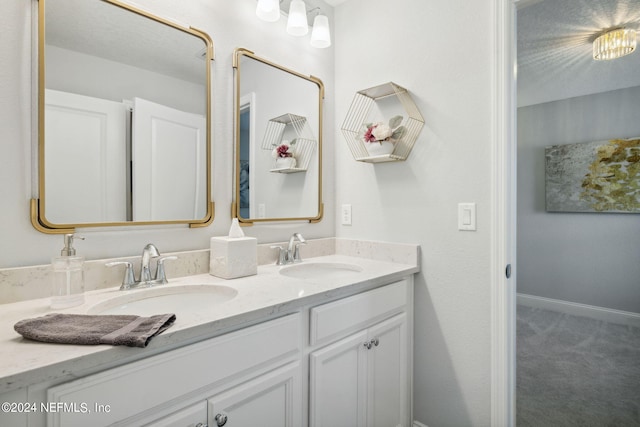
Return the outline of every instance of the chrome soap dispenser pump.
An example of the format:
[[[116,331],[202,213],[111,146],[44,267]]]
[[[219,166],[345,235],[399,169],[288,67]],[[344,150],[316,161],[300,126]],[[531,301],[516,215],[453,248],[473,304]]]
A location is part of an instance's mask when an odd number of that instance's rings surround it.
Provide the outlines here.
[[[76,251],[73,245],[74,238],[84,240],[84,238],[71,234],[64,234],[64,247],[62,248],[60,256],[52,258],[52,286],[51,309],[59,309],[73,307],[84,303],[84,272],[83,267],[84,261],[84,257],[76,255]]]

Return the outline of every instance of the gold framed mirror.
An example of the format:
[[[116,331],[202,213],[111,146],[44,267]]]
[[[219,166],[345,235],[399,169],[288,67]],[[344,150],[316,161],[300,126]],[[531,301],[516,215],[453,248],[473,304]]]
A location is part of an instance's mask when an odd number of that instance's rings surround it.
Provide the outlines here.
[[[234,200],[231,214],[246,225],[258,222],[302,220],[312,222],[320,221],[323,214],[322,191],[322,119],[324,88],[322,81],[314,76],[307,76],[260,57],[245,48],[237,48],[234,54],[235,98],[235,165]]]
[[[206,226],[214,220],[214,206],[211,196],[211,63],[214,59],[213,42],[207,34],[197,29],[184,27],[117,0],[39,0],[38,14],[38,199],[31,199],[31,221],[35,228],[46,233],[66,233],[78,227],[93,227],[162,224],[187,224],[191,227]]]

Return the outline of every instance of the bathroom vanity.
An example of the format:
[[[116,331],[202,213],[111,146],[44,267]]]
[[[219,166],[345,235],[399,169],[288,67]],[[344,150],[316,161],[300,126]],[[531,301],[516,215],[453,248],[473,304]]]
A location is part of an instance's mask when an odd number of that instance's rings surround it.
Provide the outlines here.
[[[235,290],[234,295],[206,310],[176,306],[177,322],[143,349],[103,346],[83,346],[48,344],[24,340],[11,329],[16,320],[47,314],[46,300],[34,300],[4,305],[0,372],[2,401],[9,403],[0,414],[0,425],[58,426],[111,425],[200,426],[409,426],[411,418],[412,360],[413,274],[418,271],[416,246],[414,255],[401,263],[341,255],[320,256],[292,266],[260,265],[256,276],[227,281],[205,274],[174,279],[166,286],[169,301],[173,287],[178,297],[184,289],[210,286]],[[114,288],[87,293],[85,305],[64,312],[91,313],[122,306],[123,291]],[[136,302],[145,290],[125,291]],[[104,303],[119,298],[117,305]]]

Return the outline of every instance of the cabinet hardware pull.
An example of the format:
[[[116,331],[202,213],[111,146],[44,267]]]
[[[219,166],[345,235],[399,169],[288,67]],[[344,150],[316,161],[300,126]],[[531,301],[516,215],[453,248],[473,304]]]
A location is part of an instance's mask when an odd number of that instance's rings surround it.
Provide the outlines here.
[[[208,425],[204,423],[199,423],[194,427],[208,427]]]
[[[227,415],[223,414],[217,414],[214,418],[214,419],[216,422],[218,427],[220,427],[224,426],[227,422]]]
[[[380,342],[378,338],[375,338],[371,340],[364,343],[364,345],[367,349],[371,349],[374,346],[378,346]]]

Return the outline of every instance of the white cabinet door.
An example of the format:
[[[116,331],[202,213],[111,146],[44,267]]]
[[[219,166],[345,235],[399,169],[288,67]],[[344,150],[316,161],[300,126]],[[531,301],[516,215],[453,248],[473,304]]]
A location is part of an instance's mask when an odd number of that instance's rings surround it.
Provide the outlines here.
[[[366,427],[366,398],[367,388],[366,378],[367,374],[366,365],[367,349],[365,345],[367,338],[367,331],[362,331],[314,352],[310,356],[310,427]]]
[[[405,312],[360,332],[311,353],[310,358],[310,427],[409,427],[409,397],[407,316]]]
[[[243,379],[259,378],[265,383],[260,383],[255,387],[261,387],[271,379],[287,392],[287,399],[301,399],[299,374],[275,369],[269,374],[262,374],[268,366],[286,366],[286,359],[298,358],[295,364],[299,371],[299,353],[301,344],[300,315],[296,313],[250,327],[118,367],[51,387],[47,391],[46,401],[72,407],[86,401],[92,412],[60,411],[47,413],[47,425],[53,427],[95,427],[117,425],[137,426],[158,420],[194,403],[181,404],[182,400],[191,396],[203,401],[225,385]],[[109,410],[100,412],[93,410],[94,404],[109,405]],[[299,426],[296,422],[279,426]],[[292,396],[293,387],[299,388]],[[288,410],[293,413],[294,409],[287,405]]]
[[[253,426],[266,427],[297,427],[302,425],[302,396],[300,372],[301,368],[299,362],[294,362],[284,367],[260,376],[255,379],[214,396],[209,399],[208,426],[243,427]]]
[[[408,416],[409,411],[407,367],[408,363],[407,352],[407,325],[406,314],[400,314],[369,329],[369,340],[372,344],[371,349],[367,352],[368,380],[368,427],[385,427],[408,426],[409,421]]]

